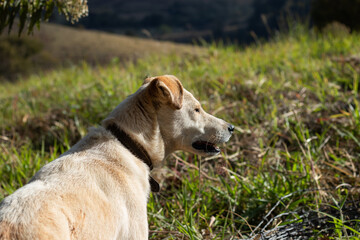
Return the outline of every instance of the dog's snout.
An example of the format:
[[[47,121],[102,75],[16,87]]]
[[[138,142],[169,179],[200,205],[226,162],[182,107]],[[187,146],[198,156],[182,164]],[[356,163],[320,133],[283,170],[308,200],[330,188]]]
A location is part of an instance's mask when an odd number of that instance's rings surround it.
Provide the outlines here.
[[[228,127],[229,132],[232,133],[233,133],[233,132],[235,128],[232,124],[229,124]]]

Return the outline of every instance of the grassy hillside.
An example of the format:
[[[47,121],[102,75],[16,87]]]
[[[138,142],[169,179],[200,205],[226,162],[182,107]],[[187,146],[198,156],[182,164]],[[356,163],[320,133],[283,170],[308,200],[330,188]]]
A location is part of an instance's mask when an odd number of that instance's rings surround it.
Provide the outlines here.
[[[360,230],[359,219],[360,122],[359,87],[360,61],[360,35],[356,33],[344,36],[318,35],[301,27],[297,27],[287,35],[278,36],[272,42],[240,49],[234,47],[206,46],[206,54],[200,56],[154,55],[120,67],[116,64],[94,69],[87,65],[32,76],[20,83],[0,85],[0,142],[0,198],[7,196],[27,182],[32,175],[45,163],[51,161],[86,134],[88,127],[96,125],[123,99],[138,88],[146,75],[174,74],[181,79],[185,87],[194,93],[201,101],[205,110],[234,124],[237,130],[229,143],[223,146],[223,152],[220,156],[209,158],[200,158],[191,154],[179,152],[170,157],[166,163],[161,192],[150,196],[148,207],[151,239],[240,239],[278,226],[299,223],[308,226],[297,231],[300,236],[307,228],[314,239],[347,239],[358,239]]]
[[[0,64],[0,77],[14,78],[20,73],[33,73],[42,70],[62,66],[67,66],[80,63],[84,61],[92,65],[101,64],[107,64],[113,61],[117,62],[134,61],[152,54],[164,55],[174,53],[182,55],[192,54],[198,52],[198,48],[187,45],[156,41],[148,39],[143,39],[123,36],[96,31],[72,28],[54,24],[43,23],[40,30],[35,30],[34,34],[30,36],[22,35],[20,39],[17,36],[17,30],[15,26],[10,37],[6,32],[0,36],[0,58],[5,59]]]

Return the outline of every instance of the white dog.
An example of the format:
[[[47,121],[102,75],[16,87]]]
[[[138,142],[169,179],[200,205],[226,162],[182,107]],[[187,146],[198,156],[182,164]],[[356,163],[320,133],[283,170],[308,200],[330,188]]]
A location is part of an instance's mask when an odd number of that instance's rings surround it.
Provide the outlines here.
[[[234,129],[232,125],[205,112],[198,101],[182,85],[176,77],[169,75],[147,78],[140,89],[117,106],[103,122],[101,127],[91,129],[89,133],[68,151],[55,160],[41,168],[29,183],[4,199],[0,205],[0,239],[62,239],[132,239],[137,240],[148,239],[147,202],[150,189],[157,192],[160,186],[149,175],[151,169],[159,164],[171,153],[177,150],[182,150],[206,156],[218,154],[221,150],[215,145],[228,141]]]

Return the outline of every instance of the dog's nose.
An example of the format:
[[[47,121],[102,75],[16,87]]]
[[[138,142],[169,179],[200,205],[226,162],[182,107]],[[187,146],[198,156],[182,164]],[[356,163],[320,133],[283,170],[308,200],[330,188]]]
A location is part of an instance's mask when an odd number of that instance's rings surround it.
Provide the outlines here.
[[[229,124],[228,129],[230,133],[234,133],[233,132],[235,128],[232,124]]]

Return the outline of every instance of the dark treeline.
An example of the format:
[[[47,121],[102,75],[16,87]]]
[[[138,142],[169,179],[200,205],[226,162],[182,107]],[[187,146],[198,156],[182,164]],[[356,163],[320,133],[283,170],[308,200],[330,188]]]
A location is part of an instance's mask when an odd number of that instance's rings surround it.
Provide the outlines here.
[[[157,39],[185,42],[191,42],[195,39],[204,39],[208,41],[221,39],[235,41],[241,43],[247,43],[252,41],[256,38],[267,38],[278,30],[286,30],[289,21],[297,20],[304,21],[321,29],[329,23],[336,21],[346,25],[351,29],[359,29],[360,23],[360,0],[344,0],[340,1],[326,0],[155,0],[151,1],[145,0],[132,1],[126,0],[119,1],[101,0],[91,0],[89,4],[89,16],[81,20],[76,26],[81,27],[100,30],[134,36],[149,37]],[[62,18],[58,17],[52,21],[66,23]]]
[[[221,39],[235,41],[241,43],[247,43],[252,41],[256,38],[267,38],[279,29],[286,30],[289,21],[297,20],[304,21],[321,29],[331,22],[336,21],[346,25],[352,30],[360,29],[360,0],[343,0],[339,1],[329,0],[151,0],[139,0],[135,1],[123,0],[116,1],[106,0],[93,0],[88,2],[89,6],[89,16],[82,19],[76,26],[88,29],[94,29],[133,36],[148,37],[158,39],[182,42],[191,42],[195,39],[203,39],[210,41]],[[57,16],[51,21],[59,23],[69,24],[61,17]]]
[[[352,30],[360,30],[360,0],[343,0],[339,1],[327,0],[314,0],[312,4],[311,15],[314,23],[317,27],[322,28],[331,22],[335,21],[344,24]]]

